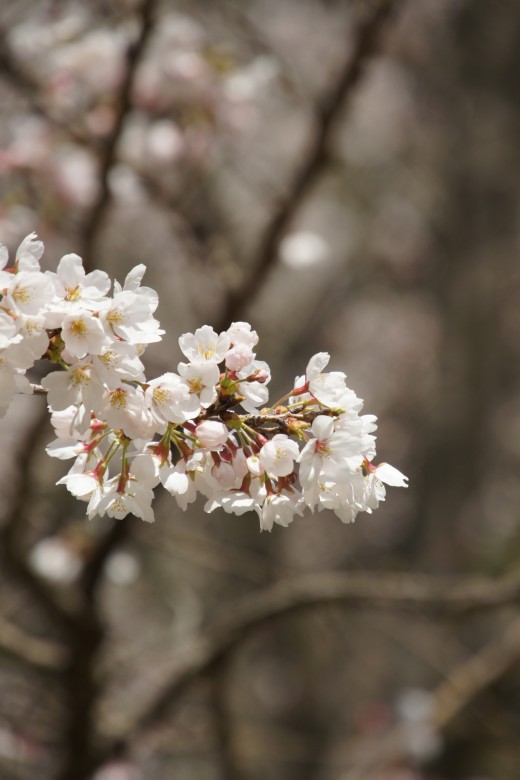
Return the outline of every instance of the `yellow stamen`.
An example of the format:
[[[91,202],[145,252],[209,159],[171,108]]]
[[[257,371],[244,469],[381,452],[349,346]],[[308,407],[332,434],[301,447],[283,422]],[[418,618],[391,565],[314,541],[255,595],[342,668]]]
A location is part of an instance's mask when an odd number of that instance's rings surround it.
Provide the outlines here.
[[[204,386],[200,377],[196,377],[198,378],[193,378],[188,381],[188,385],[192,393],[197,393],[197,394],[201,392]]]
[[[119,388],[110,393],[110,405],[118,409],[125,409],[127,405],[126,399],[127,393],[124,389]]]
[[[76,337],[81,339],[88,335],[88,328],[82,320],[74,320],[71,325],[71,333]]]
[[[31,298],[30,288],[20,286],[15,289],[12,294],[13,299],[18,302],[25,304],[29,302]]]
[[[172,399],[172,395],[171,391],[163,387],[158,387],[153,389],[153,398],[154,402],[160,405],[169,403]]]

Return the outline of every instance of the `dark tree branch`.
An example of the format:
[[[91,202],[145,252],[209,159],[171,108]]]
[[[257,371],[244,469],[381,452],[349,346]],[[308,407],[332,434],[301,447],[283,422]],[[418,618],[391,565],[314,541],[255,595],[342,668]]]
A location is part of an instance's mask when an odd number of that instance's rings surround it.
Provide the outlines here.
[[[43,405],[36,418],[31,422],[23,437],[19,446],[17,460],[20,475],[11,490],[11,494],[0,527],[0,561],[5,572],[22,585],[31,595],[35,603],[39,605],[53,622],[66,631],[73,623],[73,615],[69,605],[65,605],[43,579],[34,573],[27,563],[23,540],[32,494],[31,482],[33,461],[40,451],[47,414],[47,409]]]
[[[85,221],[84,232],[83,260],[86,271],[94,268],[93,253],[111,198],[109,184],[109,174],[116,160],[117,150],[126,119],[132,109],[132,94],[139,65],[143,56],[153,28],[153,19],[155,7],[155,0],[144,0],[140,10],[141,24],[139,35],[133,44],[128,47],[126,58],[126,76],[120,92],[118,108],[112,130],[105,142],[99,160],[99,176],[100,192]]]
[[[99,684],[96,678],[95,667],[105,634],[102,618],[98,610],[97,597],[106,561],[128,533],[129,524],[126,520],[122,522],[115,521],[109,531],[99,539],[86,564],[79,582],[80,606],[73,629],[69,634],[69,643],[71,651],[70,662],[65,674],[66,693],[68,700],[68,718],[66,738],[66,753],[62,769],[57,780],[83,780],[89,776],[95,763],[95,739],[94,708],[99,694]],[[144,0],[140,10],[140,31],[136,40],[127,50],[126,75],[120,94],[118,110],[112,131],[103,148],[99,163],[100,192],[84,224],[83,260],[86,271],[94,268],[93,253],[110,202],[109,175],[116,158],[117,149],[126,119],[132,108],[132,93],[137,72],[152,31],[156,0]]]
[[[211,671],[255,629],[279,617],[307,607],[334,604],[372,609],[419,610],[449,617],[459,616],[476,611],[490,609],[516,602],[520,596],[520,574],[516,573],[494,581],[481,578],[439,578],[417,575],[332,573],[311,576],[280,583],[246,598],[226,610],[224,616],[207,629],[202,636],[177,651],[174,664],[166,678],[162,674],[158,692],[150,697],[138,713],[130,714],[126,721],[106,730],[116,736],[112,750],[118,752],[126,750],[135,739],[159,722],[194,680]]]
[[[315,127],[309,148],[284,197],[266,227],[252,263],[253,270],[238,288],[230,290],[217,326],[218,331],[227,328],[233,320],[240,319],[251,302],[257,295],[267,276],[277,262],[279,245],[299,209],[325,169],[329,161],[332,136],[338,119],[358,84],[366,64],[377,51],[381,34],[396,4],[396,0],[378,0],[370,5],[370,9],[359,28],[353,52],[345,64],[337,81],[316,108]]]
[[[70,121],[63,119],[57,114],[52,109],[40,95],[42,85],[25,70],[22,63],[17,61],[8,47],[4,31],[0,28],[0,78],[10,83],[28,102],[32,110],[52,126],[55,130],[68,136],[82,146],[92,146],[94,139],[89,138],[87,133]]]
[[[455,666],[445,679],[431,694],[431,711],[430,722],[433,729],[441,733],[446,730],[458,715],[480,695],[506,674],[520,659],[520,618],[516,617],[508,626],[502,636],[489,643],[481,650]],[[352,752],[349,767],[343,775],[346,780],[368,780],[392,764],[397,764],[407,760],[411,756],[407,747],[408,742],[405,724],[400,724],[385,736],[363,742],[358,749]]]
[[[220,772],[223,780],[242,780],[243,775],[240,768],[240,763],[235,748],[233,722],[229,710],[230,679],[232,671],[232,655],[228,655],[215,665],[211,672],[210,684],[211,688],[210,693],[213,726],[219,753]]]
[[[115,523],[93,549],[82,574],[76,593],[76,602],[72,605],[63,605],[55,592],[28,567],[22,540],[31,499],[31,476],[33,460],[38,451],[47,415],[46,409],[31,423],[20,448],[20,482],[15,492],[0,532],[0,555],[8,572],[27,589],[51,619],[61,627],[66,638],[69,662],[63,667],[62,680],[67,700],[67,712],[64,764],[59,775],[60,780],[80,780],[89,776],[93,760],[94,715],[93,710],[98,694],[98,683],[95,676],[95,666],[104,634],[104,630],[96,599],[106,560],[126,534],[128,526],[127,522]],[[126,118],[131,109],[131,98],[136,73],[152,29],[152,22],[155,0],[144,0],[141,12],[141,28],[137,40],[128,48],[126,75],[113,128],[102,148],[99,163],[100,190],[97,199],[86,217],[82,232],[82,253],[86,271],[94,269],[93,252],[110,199],[109,174],[115,161],[118,145]],[[17,84],[27,95],[32,95],[32,84],[10,66],[8,75],[19,76]],[[40,667],[52,666],[58,660],[46,650],[40,659]],[[36,108],[55,124],[54,118],[47,113],[44,106],[36,103]],[[29,644],[25,657],[34,661],[34,644]],[[0,63],[7,67],[7,50],[1,49]],[[3,643],[13,646],[13,632]],[[35,394],[41,394],[41,389],[37,386],[32,389]]]

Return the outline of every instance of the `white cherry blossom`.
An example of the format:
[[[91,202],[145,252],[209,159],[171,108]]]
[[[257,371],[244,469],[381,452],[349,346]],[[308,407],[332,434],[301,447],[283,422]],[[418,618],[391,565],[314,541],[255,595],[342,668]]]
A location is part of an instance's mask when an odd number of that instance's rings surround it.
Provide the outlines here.
[[[302,515],[302,507],[299,495],[293,494],[267,495],[261,508],[257,508],[260,520],[260,527],[262,531],[271,531],[275,523],[286,528],[293,520],[295,514]]]
[[[227,331],[230,341],[233,346],[242,345],[249,347],[251,350],[257,344],[259,340],[257,332],[252,329],[250,324],[246,322],[242,322],[233,322]]]
[[[314,438],[307,442],[300,454],[298,460],[300,464],[300,481],[304,489],[304,496],[307,503],[310,507],[314,507],[318,499],[320,483],[329,481],[340,483],[362,463],[363,459],[362,453],[357,451],[351,436],[343,431],[336,431],[334,418],[320,414],[312,424],[311,428]]]
[[[76,358],[80,358],[84,357],[89,353],[96,355],[102,351],[106,343],[107,337],[103,328],[98,318],[85,311],[79,311],[66,315],[63,320],[61,335],[68,353]]]
[[[150,381],[145,392],[145,397],[153,418],[161,424],[165,424],[169,422],[181,423],[196,415],[199,409],[198,401],[190,394],[188,384],[177,374],[170,372]]]
[[[22,240],[16,252],[16,265],[20,271],[40,271],[40,266],[39,261],[43,254],[44,250],[44,243],[38,240],[34,231]]]
[[[18,332],[23,340],[24,347],[29,351],[32,356],[33,362],[41,357],[46,352],[49,342],[49,338],[45,326],[45,318],[40,315],[20,315],[16,321]]]
[[[230,346],[230,338],[227,332],[217,334],[212,327],[206,325],[194,331],[196,333],[185,333],[179,339],[179,345],[184,355],[192,362],[205,362],[218,363],[222,361]]]
[[[178,496],[184,496],[188,491],[190,487],[190,480],[185,471],[185,465],[182,460],[177,466],[171,466],[168,471],[163,475],[161,480],[165,488],[171,495]]]
[[[205,512],[211,512],[218,508],[222,508],[227,513],[235,514],[240,516],[249,511],[262,508],[256,499],[249,494],[241,491],[232,490],[221,494],[212,498],[205,503]]]
[[[194,396],[198,399],[199,407],[207,408],[216,400],[217,396],[216,384],[217,386],[220,376],[220,371],[217,364],[211,362],[197,363],[188,363],[179,362],[178,367],[179,373],[188,386],[190,394]]]
[[[323,372],[323,369],[328,365],[330,358],[329,353],[324,352],[315,354],[309,361],[306,371],[306,386],[309,393],[321,403],[326,406],[333,407],[338,407],[340,401],[344,395],[347,389],[346,384],[346,375],[342,372]]]
[[[131,438],[146,438],[153,435],[164,424],[156,425],[146,401],[144,393],[141,388],[137,388],[130,385],[121,385],[105,392],[102,403],[98,406],[102,409],[102,416],[112,428],[124,430],[125,435]]]
[[[92,367],[100,381],[110,387],[118,386],[124,379],[145,383],[144,366],[139,357],[137,347],[124,341],[112,340],[102,348],[98,354],[92,355]]]
[[[13,276],[11,284],[4,291],[5,298],[2,301],[2,308],[8,307],[18,314],[35,315],[42,311],[53,295],[53,287],[51,281],[42,273],[35,271],[30,271],[26,272],[21,272]]]
[[[0,308],[0,350],[14,343],[20,342],[23,337],[18,331],[17,320],[6,311]]]
[[[32,233],[21,243],[11,268],[6,247],[0,246],[0,415],[5,412],[14,393],[32,391],[26,373],[42,355],[50,360],[50,372],[42,379],[56,438],[46,446],[49,455],[60,460],[73,459],[72,467],[59,481],[78,499],[88,503],[87,516],[106,515],[118,519],[132,514],[148,522],[153,521],[153,490],[161,483],[183,511],[200,494],[206,498],[205,511],[219,509],[239,515],[253,510],[259,517],[261,531],[289,525],[304,509],[333,511],[343,523],[353,522],[359,512],[372,512],[386,496],[386,486],[406,487],[407,478],[387,462],[374,466],[376,417],[361,414],[363,403],[347,385],[343,371],[327,372],[329,353],[318,353],[309,360],[304,377],[297,378],[293,391],[267,409],[270,367],[253,353],[259,338],[248,322],[234,322],[226,332],[218,334],[208,324],[181,336],[178,342],[189,363],[178,363],[178,373],[168,372],[148,381],[141,358],[145,345],[160,340],[163,332],[154,316],[159,301],[156,291],[141,285],[146,266],[138,265],[129,272],[122,286],[116,280],[110,297],[111,279],[102,271],[85,272],[80,256],[70,253],[61,258],[56,273],[39,271],[43,246]]]
[[[239,381],[237,385],[239,392],[244,398],[242,405],[247,412],[251,413],[255,413],[258,408],[267,404],[269,397],[267,385],[271,378],[270,369],[267,362],[255,359],[252,363],[238,371],[237,374]]]
[[[127,491],[118,491],[118,480],[116,479],[101,493],[94,493],[90,501],[88,509],[88,515],[90,519],[95,515],[103,516],[106,514],[110,517],[117,519],[122,519],[130,513],[146,522],[154,522],[154,515],[151,503],[153,499],[153,491],[137,483],[130,484]]]
[[[212,476],[221,488],[226,489],[231,489],[236,488],[237,477],[234,469],[232,465],[224,461],[221,461],[214,465],[211,472]]]
[[[251,365],[254,357],[254,354],[249,344],[239,343],[234,345],[231,349],[226,352],[225,356],[225,367],[231,371],[237,372],[243,369],[247,366]]]
[[[77,254],[71,253],[63,256],[58,265],[56,273],[46,272],[54,284],[56,299],[54,306],[58,311],[65,311],[81,306],[93,309],[105,298],[111,288],[111,282],[108,274],[99,270],[95,270],[87,274],[84,269],[81,258]]]
[[[94,493],[99,489],[99,480],[93,472],[77,473],[69,473],[60,479],[56,484],[64,484],[72,495],[81,500],[89,501]]]
[[[30,387],[27,379],[22,375],[13,370],[0,354],[0,416],[3,416],[6,412],[14,395],[19,392],[30,392]]]
[[[400,487],[407,487],[408,478],[404,474],[394,467],[387,463],[382,463],[375,467],[375,474],[377,478],[389,486]]]
[[[158,321],[154,319],[153,314],[154,309],[146,295],[140,295],[129,290],[124,290],[115,294],[111,300],[100,308],[100,318],[108,332],[132,344],[146,344],[160,341],[164,331],[160,329]]]
[[[272,439],[266,442],[260,451],[259,458],[266,471],[271,474],[277,477],[289,475],[293,470],[294,466],[294,462],[298,457],[300,453],[299,448],[297,443],[284,434],[276,434]]]
[[[261,460],[258,455],[252,455],[248,457],[246,462],[248,469],[252,475],[258,477],[262,476],[265,472],[265,468]]]
[[[42,380],[42,385],[47,392],[48,403],[53,411],[63,410],[72,405],[83,404],[89,412],[100,407],[103,393],[103,387],[95,375],[90,363],[83,361],[72,365],[65,371],[53,371]]]

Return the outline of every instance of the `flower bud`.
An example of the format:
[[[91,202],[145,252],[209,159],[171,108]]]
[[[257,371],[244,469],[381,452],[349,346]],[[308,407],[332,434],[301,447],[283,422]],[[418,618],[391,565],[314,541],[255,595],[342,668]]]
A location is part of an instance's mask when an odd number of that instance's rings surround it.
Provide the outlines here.
[[[232,347],[225,355],[225,365],[230,371],[237,372],[244,368],[252,362],[254,357],[254,354],[250,346],[246,344],[241,344],[239,343]]]
[[[205,448],[212,450],[218,450],[222,448],[226,442],[229,435],[229,432],[226,426],[221,422],[210,420],[205,420],[196,427],[196,434],[197,438]]]
[[[258,368],[253,374],[248,377],[248,381],[253,381],[258,382],[262,384],[268,382],[270,378],[269,372],[264,369]]]
[[[212,477],[218,482],[221,488],[226,489],[230,489],[235,487],[236,477],[234,469],[229,463],[222,462],[218,465],[214,465],[211,471]]]
[[[285,419],[285,424],[289,432],[296,434],[300,431],[304,429],[308,429],[311,425],[306,421],[297,419],[290,416]]]

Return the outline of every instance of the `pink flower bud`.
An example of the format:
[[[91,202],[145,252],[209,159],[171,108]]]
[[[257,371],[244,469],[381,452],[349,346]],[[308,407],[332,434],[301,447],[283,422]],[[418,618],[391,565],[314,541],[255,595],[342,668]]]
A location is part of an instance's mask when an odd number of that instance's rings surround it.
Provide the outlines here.
[[[236,344],[225,354],[225,364],[228,369],[235,372],[239,371],[248,365],[253,361],[254,355],[252,348],[245,344]]]
[[[222,461],[219,466],[213,466],[211,473],[213,477],[219,484],[221,488],[230,489],[235,487],[236,477],[235,471],[231,465]]]
[[[229,432],[226,426],[221,422],[210,420],[206,420],[198,425],[196,429],[196,434],[197,438],[205,448],[212,450],[218,450],[222,448],[226,442],[229,435]]]
[[[270,376],[269,372],[264,369],[257,369],[253,374],[248,377],[248,381],[253,381],[258,382],[262,384],[270,380]]]

